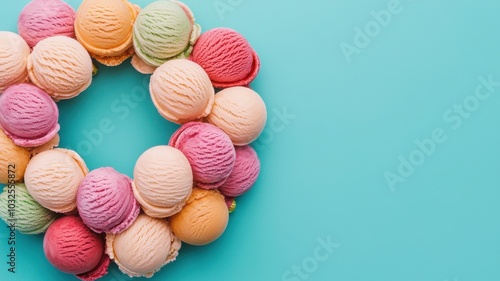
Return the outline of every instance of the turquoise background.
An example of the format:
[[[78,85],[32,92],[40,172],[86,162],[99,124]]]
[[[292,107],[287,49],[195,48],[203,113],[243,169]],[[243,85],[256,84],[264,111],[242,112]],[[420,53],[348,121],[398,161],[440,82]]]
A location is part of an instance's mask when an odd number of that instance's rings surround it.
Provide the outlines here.
[[[238,0],[202,1],[186,0],[204,30],[221,26],[233,28],[245,35],[259,54],[262,62],[261,72],[252,86],[266,101],[269,117],[265,132],[255,144],[262,163],[262,173],[254,188],[238,200],[238,209],[231,215],[228,229],[219,240],[205,247],[183,246],[177,261],[166,266],[150,280],[246,280],[447,281],[500,280],[500,181],[498,160],[500,156],[500,87],[476,106],[473,96],[481,76],[500,82],[500,27],[498,20],[500,2],[492,0],[437,1],[427,0],[402,1],[397,5],[387,0],[322,0],[307,2],[290,1]],[[82,153],[90,169],[109,165],[130,176],[139,155],[151,146],[165,144],[177,126],[162,119],[147,96],[147,81],[127,63],[115,68],[101,67],[90,88],[74,100],[60,102],[61,146],[82,151],[83,131],[97,129],[104,118],[111,120],[114,131],[103,136],[102,142]],[[43,236],[17,235],[17,274],[8,274],[5,262],[7,232],[2,224],[0,247],[0,280],[77,280],[72,276],[59,272],[46,261],[42,248]],[[15,31],[18,13],[28,1],[4,1],[0,14],[0,29]],[[424,161],[391,189],[384,176],[388,172],[397,174],[400,154],[405,160]],[[367,27],[371,33],[370,42],[357,42],[359,48],[347,59],[340,47],[343,43],[355,46],[355,29]],[[447,137],[425,156],[414,141],[430,138],[437,128]],[[372,12],[389,8],[393,11],[390,22],[375,24]],[[447,110],[465,101],[471,111],[466,118]],[[130,280],[113,266],[104,281]],[[335,245],[331,253],[322,249],[319,241],[330,239]],[[137,97],[127,104],[120,96],[133,94]],[[81,1],[73,0],[70,4],[76,9]],[[142,7],[151,2],[135,0]],[[216,11],[216,6],[227,8],[224,12]]]

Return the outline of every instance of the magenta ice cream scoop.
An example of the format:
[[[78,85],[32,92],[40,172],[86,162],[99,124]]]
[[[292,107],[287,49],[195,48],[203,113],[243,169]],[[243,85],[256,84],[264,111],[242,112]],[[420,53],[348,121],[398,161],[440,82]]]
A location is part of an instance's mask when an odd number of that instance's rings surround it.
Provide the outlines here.
[[[29,84],[19,84],[7,88],[4,93],[0,96],[0,126],[8,137],[13,140],[16,145],[24,147],[33,147],[42,145],[48,142],[56,135],[60,128],[58,122],[59,112],[55,103],[48,94],[36,86]]]
[[[194,179],[198,187],[206,189],[214,189],[222,185],[230,174],[233,169],[236,157],[235,150],[231,141],[225,132],[213,125],[207,123],[195,122],[189,122],[180,127],[173,135],[170,140],[169,145],[178,149],[183,152],[192,167]]]
[[[230,175],[224,183],[218,190],[225,196],[232,197],[236,197],[241,195],[250,189],[256,181],[260,172],[260,162],[254,149],[250,145],[240,146],[235,147],[236,153],[236,159],[234,167]]]
[[[109,166],[91,171],[86,176],[80,184],[77,193],[77,206],[79,214],[85,224],[94,231],[98,233],[107,232],[115,234],[122,232],[130,226],[136,219],[140,211],[140,207],[133,194],[131,183],[131,179],[127,176],[119,173]]]
[[[75,10],[69,5],[63,1],[59,0],[33,0],[24,7],[19,16],[18,21],[18,28],[19,34],[28,44],[32,48],[40,41],[46,38],[59,35],[75,38],[74,23],[76,16]]]

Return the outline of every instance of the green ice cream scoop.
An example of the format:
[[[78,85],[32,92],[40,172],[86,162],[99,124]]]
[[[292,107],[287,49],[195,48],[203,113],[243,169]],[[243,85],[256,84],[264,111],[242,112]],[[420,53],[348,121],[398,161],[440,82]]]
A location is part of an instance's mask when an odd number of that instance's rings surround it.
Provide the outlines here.
[[[140,11],[134,24],[133,33],[133,44],[137,55],[146,63],[152,66],[157,67],[170,59],[183,58],[187,58],[191,53],[193,46],[200,35],[201,27],[195,23],[195,19],[193,14],[187,6],[181,2],[173,0],[160,0],[152,3]]]
[[[4,222],[8,225],[15,223],[16,229],[22,233],[29,234],[38,234],[44,232],[55,219],[57,214],[45,208],[36,202],[30,194],[24,184],[17,184],[10,187],[9,186],[5,186],[2,193],[0,193],[0,216]]]

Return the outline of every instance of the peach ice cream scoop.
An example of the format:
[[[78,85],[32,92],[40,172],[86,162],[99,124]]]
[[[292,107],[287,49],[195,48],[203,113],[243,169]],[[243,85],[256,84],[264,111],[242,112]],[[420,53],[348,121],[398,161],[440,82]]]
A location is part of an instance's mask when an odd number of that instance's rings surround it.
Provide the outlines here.
[[[5,31],[0,31],[0,95],[8,87],[15,84],[21,83],[26,81],[28,77],[27,64],[27,60],[30,53],[30,48],[29,46],[22,37],[14,33]]]
[[[197,64],[186,59],[176,59],[168,61],[155,70],[151,78],[150,85],[150,91],[153,102],[159,113],[166,119],[177,124],[181,124],[196,120],[206,116],[210,113],[214,100],[214,91],[209,78],[203,69]]]
[[[231,139],[234,145],[241,146],[246,145],[256,140],[264,128],[267,118],[267,112],[265,103],[259,95],[250,88],[238,86],[224,89],[215,95],[215,100],[213,108],[210,114],[207,118],[208,122],[215,125],[223,130]]]
[[[38,203],[46,208],[59,213],[67,213],[76,209],[77,190],[81,182],[88,172],[88,170],[83,160],[77,153],[71,150],[57,148],[52,150],[45,151],[33,157],[29,163],[25,173],[25,183],[29,192]]]
[[[165,265],[175,260],[178,254],[181,244],[180,240],[173,234],[169,225],[166,220],[150,217],[145,214],[140,214],[134,223],[126,230],[119,234],[111,234],[109,232],[106,236],[106,252],[111,259],[115,261],[120,270],[131,277],[151,277]]]
[[[48,93],[53,99],[57,100],[70,99],[78,95],[90,86],[92,79],[92,60],[89,54],[81,44],[74,39],[64,36],[54,36],[40,41],[34,48],[31,54],[28,58],[27,66],[30,80],[36,85]]]
[[[171,216],[181,210],[190,194],[193,186],[193,177],[191,167],[187,159],[182,152],[175,148],[168,146],[156,146],[144,152],[137,161],[134,170],[134,180],[132,186],[135,198],[138,200],[146,214],[153,217],[163,218]]]
[[[132,44],[132,36],[133,26],[140,8],[140,7],[124,0],[84,0],[78,9],[75,22],[75,33],[78,40],[89,52],[91,56],[101,63],[108,66],[115,66],[120,64],[129,57],[133,55],[134,51]]]

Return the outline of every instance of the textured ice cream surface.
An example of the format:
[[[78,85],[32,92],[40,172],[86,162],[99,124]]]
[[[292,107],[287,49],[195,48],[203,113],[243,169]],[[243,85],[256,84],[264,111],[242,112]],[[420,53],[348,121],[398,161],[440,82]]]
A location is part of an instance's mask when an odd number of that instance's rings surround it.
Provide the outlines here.
[[[85,224],[98,233],[107,232],[118,233],[129,227],[138,216],[140,209],[139,205],[133,195],[131,184],[131,179],[127,176],[119,173],[111,167],[105,167],[94,170],[87,174],[80,184],[77,193],[77,208],[80,216]]]
[[[21,12],[18,19],[18,31],[21,37],[23,37],[31,48],[32,48],[40,41],[46,38],[60,35],[75,38],[74,28],[75,14],[75,10],[69,5],[63,1],[59,0],[33,0],[26,5]]]
[[[169,219],[170,224],[175,235],[185,243],[193,245],[205,245],[214,241],[220,237],[227,227],[229,216],[229,212],[223,195],[215,190],[207,190],[198,188],[194,188],[191,195],[183,209],[178,213]]]
[[[147,150],[139,157],[134,168],[134,178],[133,187],[134,195],[141,205],[146,214],[153,217],[163,218],[171,216],[181,210],[190,194],[193,186],[193,177],[191,167],[187,159],[182,152],[175,148],[168,146],[157,146]]]
[[[106,252],[110,258],[114,260],[119,267],[120,270],[131,277],[151,277],[165,265],[175,260],[181,245],[180,241],[172,232],[169,225],[166,220],[150,217],[145,214],[140,214],[135,222],[126,230],[119,234],[112,234],[108,233],[106,236]]]
[[[91,231],[82,221],[78,216],[65,216],[56,220],[50,225],[45,234],[43,242],[43,247],[47,260],[56,268],[66,273],[86,276],[86,273],[93,272],[105,265],[106,269],[109,262],[105,256],[105,242],[103,236],[97,234]],[[98,270],[104,274],[95,277],[102,277],[108,270]],[[85,280],[95,280],[95,278]]]
[[[169,1],[157,1],[150,4],[141,10],[134,25],[133,36],[133,43],[136,54],[146,63],[152,66],[158,67],[168,60],[176,58],[186,58],[190,55],[192,48],[200,34],[201,30],[200,26],[195,23],[195,19],[191,11],[183,2],[167,0]]]
[[[55,219],[57,214],[45,208],[36,202],[29,193],[24,184],[15,184],[17,185],[5,186],[0,196],[0,216],[5,223],[9,225],[9,220],[15,219],[16,229],[22,233],[27,234],[38,234],[44,232]],[[14,208],[9,209],[9,200],[16,200]],[[15,214],[12,218],[11,214]]]
[[[234,144],[239,146],[246,145],[256,140],[265,127],[267,115],[266,105],[260,96],[250,88],[238,86],[225,89],[217,93],[212,111],[207,118],[208,122],[215,125],[228,134]]]
[[[110,66],[116,66],[132,55],[134,52],[132,44],[132,35],[133,25],[140,9],[139,6],[135,5],[123,0],[109,0],[105,1],[99,0],[84,0],[78,9],[75,22],[75,31],[78,41],[88,50],[92,57],[104,64]]]
[[[239,196],[248,191],[255,183],[260,173],[260,162],[256,152],[252,147],[247,145],[248,146],[243,146],[235,147],[236,153],[236,159],[234,167],[230,175],[223,185],[218,189],[224,196],[235,197]]]
[[[230,139],[222,130],[211,124],[198,122],[190,122],[181,126],[172,136],[170,140],[169,145],[178,149],[184,153],[192,167],[195,184],[199,187],[209,189],[213,189],[222,185],[230,174],[234,166],[236,156],[234,147]]]
[[[18,83],[26,82],[28,77],[27,64],[27,60],[30,53],[30,47],[21,36],[12,32],[4,31],[0,31],[0,95],[4,92],[5,88]]]
[[[18,146],[6,135],[2,129],[0,129],[0,184],[6,184],[13,179],[17,182],[23,180],[26,168],[30,159],[30,153],[28,148]],[[9,178],[9,174],[14,175],[14,178]]]
[[[58,121],[59,114],[58,107],[48,94],[36,86],[29,84],[18,84],[10,87],[5,90],[4,94],[0,95],[0,126],[4,131],[17,145],[25,147],[31,147],[43,145],[49,141],[56,135],[60,128]]]
[[[181,124],[196,120],[206,116],[210,113],[214,100],[214,89],[211,84],[209,77],[199,65],[186,59],[178,59],[168,61],[155,70],[150,82],[150,91],[153,102],[159,113],[168,120],[177,124]]]
[[[234,30],[227,28],[215,28],[205,32],[200,36],[195,45],[190,59],[201,65],[206,71],[215,87],[220,88],[224,88],[236,86],[248,86],[256,77],[260,68],[260,60],[257,54],[246,39],[241,34]]]
[[[54,100],[70,99],[78,95],[90,86],[92,79],[92,60],[89,54],[81,44],[74,39],[64,36],[55,36],[44,39],[37,44],[28,58],[27,65],[30,80],[36,85],[48,93]]]
[[[37,202],[46,208],[59,213],[67,213],[76,209],[76,198],[78,187],[88,172],[88,170],[83,160],[75,151],[58,148],[57,149],[49,150],[41,153],[32,158],[27,167],[25,175],[25,183],[30,193]]]

